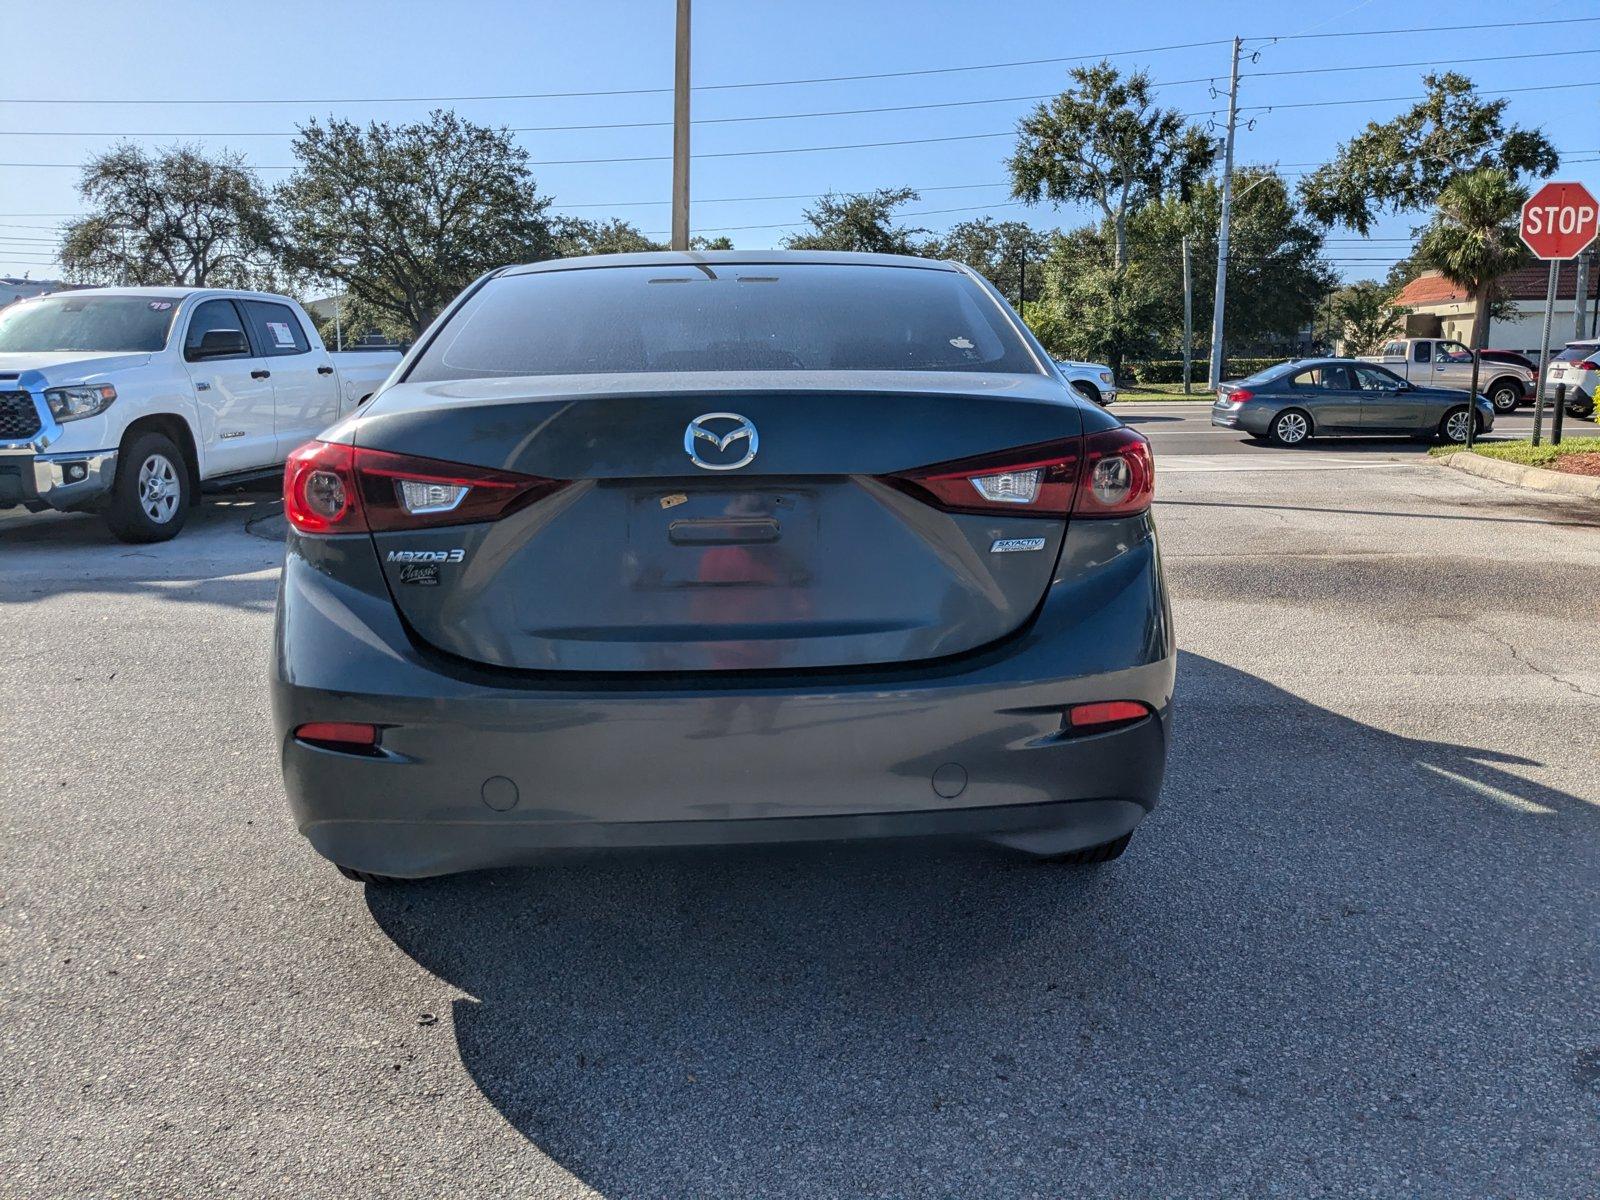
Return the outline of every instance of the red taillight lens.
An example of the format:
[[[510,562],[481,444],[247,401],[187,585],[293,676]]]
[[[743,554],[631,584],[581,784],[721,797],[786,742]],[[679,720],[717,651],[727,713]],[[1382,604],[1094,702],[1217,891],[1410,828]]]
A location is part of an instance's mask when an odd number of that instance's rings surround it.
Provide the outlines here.
[[[1574,369],[1582,371],[1600,371],[1600,364],[1592,360],[1585,360],[1579,362],[1574,365]]]
[[[883,481],[946,511],[989,515],[1006,512],[1021,516],[1119,517],[1147,510],[1154,493],[1154,465],[1148,441],[1134,430],[1119,427],[1083,437],[1034,445],[882,477]]]
[[[883,481],[946,511],[985,514],[1008,512],[1018,515],[1066,515],[1070,509],[1081,440],[1073,438],[943,463],[887,477]]]
[[[360,498],[353,470],[354,451],[351,446],[313,441],[300,447],[287,456],[284,483],[285,515],[292,526],[300,532],[320,534],[364,531],[366,527],[360,508]]]
[[[1231,402],[1240,403],[1254,399],[1254,394],[1251,390],[1242,388],[1236,388],[1225,394],[1225,398]]]
[[[1154,465],[1149,443],[1141,434],[1123,426],[1087,436],[1084,440],[1084,455],[1080,480],[1072,510],[1074,516],[1104,518],[1132,515],[1146,510],[1152,501],[1154,488]]]
[[[1123,701],[1113,701],[1075,705],[1067,711],[1067,725],[1073,733],[1092,733],[1138,721],[1149,715],[1150,709],[1142,703]]]
[[[567,486],[565,481],[329,443],[311,442],[290,454],[285,471],[285,514],[296,530],[306,533],[378,532],[494,521]]]
[[[379,739],[379,731],[377,726],[365,723],[339,722],[315,722],[301,725],[294,730],[293,736],[298,740],[326,748],[358,753],[370,753],[376,749]]]

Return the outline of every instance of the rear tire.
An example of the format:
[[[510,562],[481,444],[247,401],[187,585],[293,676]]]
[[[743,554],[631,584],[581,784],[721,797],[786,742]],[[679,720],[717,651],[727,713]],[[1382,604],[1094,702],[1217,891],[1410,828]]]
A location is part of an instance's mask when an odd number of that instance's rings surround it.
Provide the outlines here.
[[[1449,444],[1462,444],[1466,443],[1467,429],[1466,423],[1468,410],[1463,406],[1448,410],[1440,422],[1437,432],[1439,439]],[[1482,431],[1482,423],[1479,419],[1473,432],[1475,436]]]
[[[1588,418],[1594,411],[1594,405],[1572,404],[1566,405],[1566,411],[1569,415],[1580,418]]]
[[[116,474],[104,519],[114,536],[127,543],[152,543],[173,539],[186,522],[191,499],[189,466],[179,448],[162,433],[148,432],[137,435],[119,450]]]
[[[1489,400],[1498,414],[1513,414],[1522,402],[1522,388],[1512,380],[1502,380],[1495,383],[1489,393]]]
[[[1312,425],[1310,416],[1303,410],[1290,408],[1281,412],[1274,417],[1269,428],[1269,438],[1276,445],[1290,447],[1301,445],[1312,437]]]
[[[1130,844],[1133,834],[1131,831],[1111,841],[1073,851],[1047,857],[1043,861],[1058,865],[1076,866],[1101,864],[1120,858]]]
[[[377,886],[390,886],[407,882],[401,878],[357,870],[340,864],[335,864],[339,872],[347,879],[355,882]]]

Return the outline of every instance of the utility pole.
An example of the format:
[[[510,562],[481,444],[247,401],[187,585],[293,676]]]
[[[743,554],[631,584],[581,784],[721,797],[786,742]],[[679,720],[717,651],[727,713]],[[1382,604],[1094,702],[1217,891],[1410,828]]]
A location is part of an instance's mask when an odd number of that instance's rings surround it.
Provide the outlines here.
[[[1191,265],[1191,239],[1186,233],[1182,239],[1183,290],[1184,294],[1183,373],[1184,394],[1191,394],[1192,364],[1193,314],[1192,306],[1193,296]]]
[[[1226,293],[1226,277],[1232,202],[1232,183],[1237,115],[1241,38],[1233,38],[1231,66],[1221,213],[1218,241],[1218,251],[1209,379],[1213,391],[1221,381],[1223,371],[1224,313]]]
[[[1557,287],[1559,260],[1551,259],[1549,267],[1546,308],[1544,316],[1534,403],[1534,421],[1531,442],[1534,447],[1540,446],[1542,431],[1545,387],[1549,358],[1549,345],[1552,329],[1553,313]]]
[[[1026,273],[1026,246],[1019,247],[1019,281],[1018,304],[1017,310],[1020,317],[1025,321]]]
[[[683,251],[689,249],[690,137],[690,0],[677,0],[674,102],[674,122],[671,249]]]
[[[1593,251],[1587,250],[1577,258],[1574,316],[1574,331],[1573,340],[1580,340],[1584,337],[1585,331],[1589,285],[1590,264]]]
[[[343,351],[342,338],[342,328],[340,308],[341,302],[340,294],[335,293],[332,298],[336,340],[336,351]]]

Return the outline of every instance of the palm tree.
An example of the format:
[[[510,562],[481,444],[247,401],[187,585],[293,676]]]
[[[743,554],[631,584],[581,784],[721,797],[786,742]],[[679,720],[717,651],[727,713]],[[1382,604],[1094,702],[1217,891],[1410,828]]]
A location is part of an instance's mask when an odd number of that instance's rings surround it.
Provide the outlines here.
[[[1479,379],[1479,353],[1487,341],[1490,302],[1495,280],[1524,262],[1528,255],[1519,238],[1520,211],[1529,194],[1510,173],[1498,168],[1481,168],[1455,176],[1441,191],[1433,218],[1418,246],[1416,261],[1437,270],[1472,296],[1474,316],[1470,343],[1474,353],[1466,442],[1471,445],[1476,423],[1475,402]]]

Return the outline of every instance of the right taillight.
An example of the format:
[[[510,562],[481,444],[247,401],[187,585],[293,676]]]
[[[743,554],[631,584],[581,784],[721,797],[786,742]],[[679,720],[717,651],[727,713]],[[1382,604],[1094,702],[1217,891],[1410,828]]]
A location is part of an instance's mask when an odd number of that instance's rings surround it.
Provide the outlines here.
[[[1584,360],[1575,364],[1574,369],[1581,371],[1600,371],[1600,363],[1590,360]]]
[[[1133,430],[1120,427],[1081,437],[991,453],[882,477],[883,481],[944,511],[982,515],[1116,517],[1144,511],[1152,501],[1154,474],[1149,442]]]
[[[495,521],[567,486],[566,481],[331,443],[311,442],[291,453],[285,466],[285,515],[297,532],[316,534],[389,531]]]
[[[1153,501],[1154,467],[1149,442],[1140,434],[1124,426],[1085,436],[1078,484],[1072,508],[1074,516],[1097,518],[1119,517],[1145,511]]]

